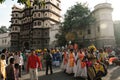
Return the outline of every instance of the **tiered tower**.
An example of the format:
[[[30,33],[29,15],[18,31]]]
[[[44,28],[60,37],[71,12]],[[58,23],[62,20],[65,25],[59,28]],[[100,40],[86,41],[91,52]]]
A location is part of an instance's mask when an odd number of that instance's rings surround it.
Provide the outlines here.
[[[12,13],[11,17],[12,15],[11,22],[12,23],[10,28],[11,28],[10,36],[11,38],[11,42],[10,40],[11,44],[11,48],[10,49],[14,50],[18,50],[19,46],[19,35],[20,31],[21,21],[20,22],[21,18],[21,9],[16,7],[15,4],[12,8]]]
[[[15,50],[15,48],[20,49],[24,49],[22,48],[28,49],[35,48],[33,49],[45,48],[49,48],[49,43],[50,37],[49,35],[51,24],[55,24],[60,23],[60,10],[61,12],[60,5],[60,1],[58,0],[45,0],[45,6],[41,6],[40,4],[35,5],[33,0],[32,5],[30,8],[26,8],[26,7],[22,9],[20,9],[15,6],[14,5],[12,9],[11,28],[11,50]],[[18,29],[15,29],[16,28]],[[13,37],[14,36],[16,37]]]

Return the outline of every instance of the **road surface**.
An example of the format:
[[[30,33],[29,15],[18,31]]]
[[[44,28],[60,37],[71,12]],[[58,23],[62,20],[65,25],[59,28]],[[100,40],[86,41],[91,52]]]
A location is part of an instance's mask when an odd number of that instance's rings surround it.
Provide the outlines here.
[[[69,75],[65,73],[64,73],[58,68],[56,68],[52,71],[55,72],[51,75],[52,74],[46,75],[45,76],[45,71],[39,71],[39,80],[74,80],[74,79],[73,75]],[[109,67],[107,76],[106,76],[101,80],[120,80],[120,66],[112,66],[114,65],[110,66]],[[30,80],[29,75],[30,74],[23,74],[21,79],[19,80]],[[76,80],[83,80],[85,79],[79,78]]]

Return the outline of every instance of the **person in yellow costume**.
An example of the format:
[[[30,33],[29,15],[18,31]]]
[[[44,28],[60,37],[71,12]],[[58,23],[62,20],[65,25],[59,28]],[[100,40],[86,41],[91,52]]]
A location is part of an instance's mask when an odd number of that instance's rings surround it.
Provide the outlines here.
[[[0,58],[0,74],[1,76],[0,77],[2,77],[3,80],[7,79],[6,78],[6,72],[5,67],[6,69],[6,64],[5,55],[3,53]],[[0,79],[0,80],[1,80],[2,79]]]
[[[98,73],[100,71],[104,72],[104,68],[103,65],[99,64],[101,63],[96,63],[94,66],[96,73]]]
[[[87,63],[87,75],[88,73],[87,77],[88,75],[88,80],[94,80],[94,79],[96,76],[95,70],[94,69],[93,64],[96,63],[96,56],[94,54],[94,48],[90,47],[92,48],[88,48],[89,50],[87,54],[86,55],[88,60]]]
[[[102,62],[104,61],[104,56],[103,49],[100,49],[99,52],[99,61]]]

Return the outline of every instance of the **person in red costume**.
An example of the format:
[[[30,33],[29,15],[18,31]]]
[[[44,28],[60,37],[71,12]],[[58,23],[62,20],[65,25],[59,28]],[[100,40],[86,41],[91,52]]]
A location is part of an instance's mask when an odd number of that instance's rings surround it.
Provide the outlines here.
[[[30,74],[30,79],[33,80],[38,80],[38,69],[37,71],[38,68],[42,69],[42,65],[39,57],[35,54],[35,50],[32,49],[31,52],[30,56],[28,57],[27,68],[27,72],[31,73]]]

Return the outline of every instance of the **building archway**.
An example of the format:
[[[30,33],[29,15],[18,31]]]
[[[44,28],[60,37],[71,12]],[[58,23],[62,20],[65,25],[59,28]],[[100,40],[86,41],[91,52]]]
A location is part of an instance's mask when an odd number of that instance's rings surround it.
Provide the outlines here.
[[[25,49],[29,49],[29,42],[24,42],[24,47]]]

